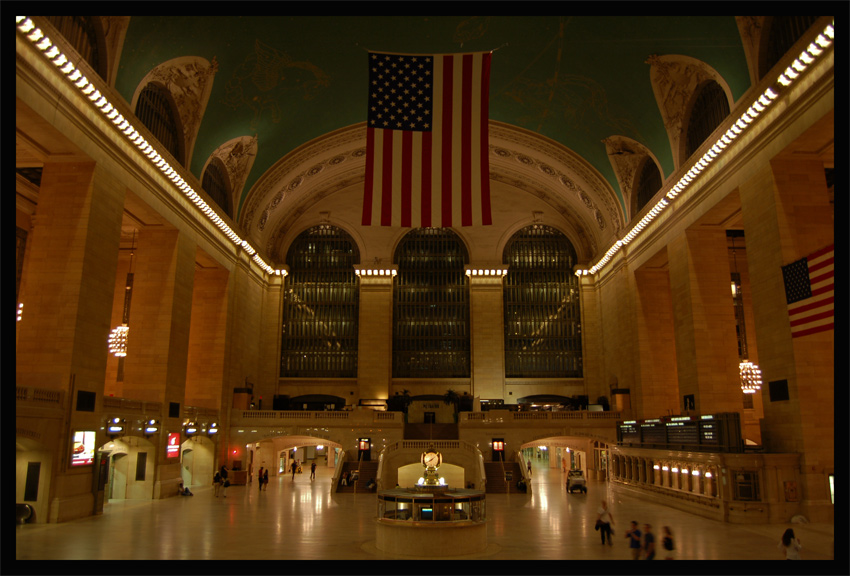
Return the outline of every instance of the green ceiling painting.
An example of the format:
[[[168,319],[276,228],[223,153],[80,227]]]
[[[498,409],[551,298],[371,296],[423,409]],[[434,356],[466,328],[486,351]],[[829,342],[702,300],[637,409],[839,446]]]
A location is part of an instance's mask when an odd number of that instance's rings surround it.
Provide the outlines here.
[[[260,176],[283,156],[313,138],[366,120],[367,50],[414,53],[438,53],[494,50],[490,88],[490,117],[543,135],[568,147],[591,163],[619,194],[619,188],[601,140],[612,135],[625,135],[646,145],[662,163],[665,178],[673,171],[673,157],[650,83],[648,56],[674,54],[689,56],[707,63],[725,79],[737,101],[751,85],[738,30],[734,16],[682,17],[600,17],[556,16],[524,17],[160,17],[132,17],[117,78],[117,89],[129,102],[142,78],[159,64],[176,57],[197,56],[218,62],[218,70],[196,144],[190,171],[198,177],[209,155],[222,143],[240,136],[258,135],[258,153],[242,199]]]

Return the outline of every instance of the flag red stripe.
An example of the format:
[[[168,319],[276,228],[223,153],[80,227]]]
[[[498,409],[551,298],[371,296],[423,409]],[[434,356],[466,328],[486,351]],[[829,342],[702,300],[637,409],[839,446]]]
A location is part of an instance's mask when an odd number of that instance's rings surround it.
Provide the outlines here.
[[[443,57],[443,77],[442,112],[443,117],[442,134],[442,162],[441,166],[442,184],[442,206],[442,218],[441,227],[452,227],[452,129],[453,65],[453,57],[449,55]]]
[[[815,302],[798,307],[797,308],[789,309],[789,315],[791,316],[810,310],[822,307],[829,304],[834,304],[834,296],[829,298],[828,298]]]
[[[432,181],[432,132],[422,132],[422,159],[421,192],[421,226],[430,228],[432,215],[431,213]]]
[[[815,285],[828,279],[834,277],[834,270],[830,270],[825,273],[815,277],[810,277],[810,284]]]
[[[829,310],[820,313],[809,316],[802,317],[795,320],[792,320],[790,324],[792,327],[810,323],[814,321],[834,316],[834,310]]]
[[[381,226],[392,226],[392,185],[393,163],[392,159],[393,153],[393,130],[383,130],[383,147],[382,170],[382,189],[381,212]]]
[[[831,323],[823,325],[814,327],[806,330],[802,330],[798,332],[792,332],[792,337],[798,337],[805,336],[811,334],[834,329],[834,323]]]
[[[489,177],[489,145],[488,132],[489,110],[489,88],[490,66],[492,53],[486,53],[482,59],[482,67],[480,112],[480,142],[479,146],[480,162],[480,173],[482,225],[492,225],[491,215]]]
[[[411,227],[412,168],[413,162],[413,132],[405,130],[402,134],[402,155],[401,178],[401,227]]]
[[[465,54],[462,59],[462,92],[461,131],[461,219],[462,226],[472,226],[472,97],[472,74],[473,54]]]
[[[834,257],[831,257],[822,261],[812,264],[812,262],[815,258],[810,257],[807,258],[809,266],[809,272],[817,271],[825,267],[832,265],[834,262]]]
[[[822,255],[834,250],[834,244],[833,244],[815,252],[807,257],[808,260],[813,260],[817,258]]]
[[[818,289],[812,290],[812,297],[820,295],[834,290],[834,284],[830,284],[830,285],[825,286]]]
[[[364,199],[362,217],[362,226],[371,226],[371,218],[373,197],[373,190],[374,178],[373,174],[374,166],[373,162],[374,154],[374,137],[375,139],[374,128],[367,128],[367,145],[364,192]]]

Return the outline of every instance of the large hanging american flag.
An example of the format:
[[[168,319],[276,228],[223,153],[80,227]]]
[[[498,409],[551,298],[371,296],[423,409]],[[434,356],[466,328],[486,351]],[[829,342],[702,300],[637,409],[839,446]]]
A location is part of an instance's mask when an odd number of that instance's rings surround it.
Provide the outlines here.
[[[834,245],[830,245],[804,258],[782,267],[784,282],[793,338],[834,329]]]
[[[488,147],[489,85],[491,52],[438,55],[417,55],[369,53],[369,85],[366,170],[362,222],[364,226],[437,227],[491,225]]]

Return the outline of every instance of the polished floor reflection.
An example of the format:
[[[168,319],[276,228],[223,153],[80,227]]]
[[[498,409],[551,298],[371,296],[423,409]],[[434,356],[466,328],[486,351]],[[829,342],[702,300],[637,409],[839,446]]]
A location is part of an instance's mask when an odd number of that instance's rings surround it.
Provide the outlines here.
[[[229,487],[226,498],[215,498],[211,487],[193,487],[195,496],[152,501],[109,501],[103,515],[60,524],[37,524],[18,526],[16,534],[16,560],[410,560],[375,549],[376,497],[372,494],[331,494],[331,470],[321,469],[312,483],[307,474],[272,478],[267,491],[260,493],[254,485]],[[474,555],[464,555],[459,543],[456,558],[480,560],[625,560],[631,558],[624,534],[630,520],[651,524],[657,534],[665,524],[671,527],[677,544],[674,556],[680,560],[778,560],[782,557],[777,545],[786,525],[739,525],[725,524],[618,493],[604,483],[590,482],[588,494],[566,493],[563,473],[540,464],[533,469],[533,495],[487,495],[488,548]],[[822,524],[793,525],[803,545],[802,555],[805,560],[827,560],[833,557],[834,526]],[[593,527],[600,500],[608,499],[615,521],[614,546],[603,546]],[[29,563],[17,562],[18,569],[29,571]],[[823,573],[810,567],[806,573]]]

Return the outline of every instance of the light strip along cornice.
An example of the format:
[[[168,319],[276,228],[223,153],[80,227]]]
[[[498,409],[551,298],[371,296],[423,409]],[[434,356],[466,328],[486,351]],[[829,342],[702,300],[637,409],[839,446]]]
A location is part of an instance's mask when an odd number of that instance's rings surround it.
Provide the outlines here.
[[[691,167],[644,216],[625,236],[610,247],[602,258],[589,269],[580,269],[575,272],[578,277],[599,272],[621,248],[638,236],[644,228],[672,203],[676,196],[691,186],[697,179],[700,173],[716,160],[724,155],[728,146],[749,128],[751,123],[770,106],[781,93],[803,76],[808,67],[814,63],[832,44],[834,39],[834,19],[824,29],[777,78],[774,83],[765,90],[700,159],[695,162]]]
[[[49,39],[27,16],[16,16],[18,32],[33,44],[45,59],[52,63],[91,103],[99,111],[114,125],[116,129],[146,157],[147,161],[171,181],[175,188],[194,204],[197,209],[211,222],[234,244],[241,247],[266,274],[282,276],[287,276],[286,270],[273,268],[263,260],[247,240],[243,239],[225,223],[216,212],[179,174],[117,109],[77,67],[71,61],[54,42]]]

